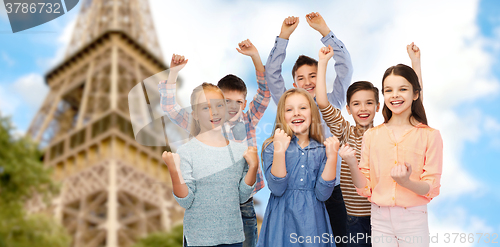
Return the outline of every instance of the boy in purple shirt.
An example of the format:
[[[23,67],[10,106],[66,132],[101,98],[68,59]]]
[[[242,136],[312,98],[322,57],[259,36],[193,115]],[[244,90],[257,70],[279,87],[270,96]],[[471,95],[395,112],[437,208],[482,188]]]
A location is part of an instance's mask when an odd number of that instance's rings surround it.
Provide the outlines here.
[[[352,64],[350,55],[342,41],[338,39],[329,28],[321,15],[317,12],[313,12],[306,15],[306,20],[311,27],[319,32],[322,36],[321,42],[326,46],[331,46],[334,51],[333,59],[335,60],[334,68],[337,75],[333,84],[333,91],[327,94],[328,100],[334,107],[342,108],[345,103],[346,92],[351,82],[352,74]],[[282,65],[286,55],[286,48],[290,35],[293,33],[299,22],[299,17],[290,16],[283,21],[280,35],[276,38],[275,43],[266,63],[265,76],[269,84],[271,95],[276,105],[281,96],[286,90],[283,78],[281,74],[282,70]],[[347,232],[347,214],[340,187],[340,179],[337,179],[335,185],[332,195],[325,203],[329,216],[334,236],[345,236]],[[317,68],[318,61],[308,56],[301,55],[297,60],[292,70],[292,74],[294,81],[293,86],[304,89],[310,93],[313,98],[315,98],[315,91]],[[324,137],[327,138],[333,136],[322,118]],[[340,174],[341,164],[341,159],[339,156],[337,164],[337,174]],[[342,246],[342,243],[337,243],[337,246]]]

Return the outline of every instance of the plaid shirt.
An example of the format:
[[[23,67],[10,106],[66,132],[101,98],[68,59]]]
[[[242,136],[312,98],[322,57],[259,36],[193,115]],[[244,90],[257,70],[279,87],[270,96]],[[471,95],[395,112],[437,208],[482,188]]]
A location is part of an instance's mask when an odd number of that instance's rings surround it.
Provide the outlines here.
[[[271,95],[266,81],[264,77],[264,73],[256,71],[256,74],[258,86],[257,93],[249,105],[249,111],[241,113],[247,132],[247,136],[246,140],[249,146],[257,147],[256,136],[256,127],[258,123],[263,116],[266,109],[270,101]],[[159,83],[158,87],[161,97],[161,108],[167,115],[172,122],[189,132],[191,128],[191,114],[179,105],[177,103],[175,98],[176,94],[176,84],[167,84],[165,80]],[[262,172],[259,165],[256,180],[256,185],[253,194],[254,194],[265,186]],[[230,140],[235,141],[231,131],[227,131],[228,137]]]

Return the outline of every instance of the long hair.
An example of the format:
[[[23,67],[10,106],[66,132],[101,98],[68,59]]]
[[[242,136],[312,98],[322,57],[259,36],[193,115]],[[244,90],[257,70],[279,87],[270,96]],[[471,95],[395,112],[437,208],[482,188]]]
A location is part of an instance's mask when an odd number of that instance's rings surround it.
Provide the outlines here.
[[[199,98],[202,92],[203,93],[210,92],[210,91],[219,93],[222,97],[224,100],[224,105],[225,103],[225,98],[223,93],[220,88],[213,84],[205,82],[195,88],[192,93],[191,96],[190,102],[192,110],[192,115],[194,116],[198,114],[197,111],[197,104],[199,104]],[[200,133],[201,129],[198,121],[193,118],[195,117],[192,117],[191,124],[190,123],[191,128],[190,133],[192,137],[196,136]]]
[[[285,121],[285,105],[286,99],[290,96],[294,94],[300,94],[304,96],[308,99],[311,112],[311,124],[309,130],[309,137],[321,143],[323,142],[323,131],[321,123],[321,119],[318,108],[312,97],[306,90],[299,88],[293,88],[286,91],[281,97],[278,103],[277,107],[277,111],[276,118],[273,131],[271,136],[263,142],[262,151],[272,142],[274,138],[274,134],[277,128],[282,129],[287,135],[291,137],[295,134]]]
[[[418,79],[418,77],[415,72],[412,68],[406,65],[402,64],[398,64],[387,69],[384,74],[382,82],[382,92],[384,95],[384,82],[386,78],[390,75],[400,76],[404,78],[411,84],[413,89],[413,93],[420,96],[415,100],[413,100],[411,107],[411,113],[409,122],[412,116],[416,120],[426,125],[427,125],[427,120],[424,107],[422,101],[420,91],[421,93],[421,88]],[[392,115],[392,111],[384,104],[382,112],[384,117],[384,123],[386,123],[391,119]]]

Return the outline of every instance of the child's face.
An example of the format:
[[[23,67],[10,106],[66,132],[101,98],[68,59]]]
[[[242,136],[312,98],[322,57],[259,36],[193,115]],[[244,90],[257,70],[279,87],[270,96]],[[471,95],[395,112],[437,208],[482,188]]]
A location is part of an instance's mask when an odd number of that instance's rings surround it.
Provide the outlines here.
[[[351,97],[349,105],[346,106],[348,113],[353,116],[355,122],[359,125],[366,127],[371,125],[376,112],[380,111],[379,110],[380,103],[376,103],[375,93],[370,90],[361,90],[354,93]]]
[[[246,106],[247,100],[246,102],[245,96],[242,92],[236,91],[224,91],[224,95],[226,99],[227,110],[228,114],[229,121],[235,121],[239,118]]]
[[[290,95],[286,98],[285,105],[285,121],[295,134],[309,134],[309,129],[311,122],[311,110],[309,100],[304,96],[300,94],[297,93]]]
[[[226,117],[226,107],[224,103],[224,99],[219,93],[211,91],[206,91],[200,95],[196,106],[196,113],[192,115],[199,123],[201,132],[204,132],[215,129],[219,129],[225,121]]]
[[[397,115],[405,113],[411,113],[411,108],[412,102],[418,98],[418,94],[413,93],[413,88],[409,81],[407,81],[404,77],[391,74],[385,78],[383,91],[384,93],[384,102],[387,107],[391,110],[394,115]]]
[[[317,66],[313,65],[303,65],[297,69],[295,73],[294,82],[293,86],[295,87],[302,88],[309,92],[314,99],[315,95],[316,78],[317,70]]]

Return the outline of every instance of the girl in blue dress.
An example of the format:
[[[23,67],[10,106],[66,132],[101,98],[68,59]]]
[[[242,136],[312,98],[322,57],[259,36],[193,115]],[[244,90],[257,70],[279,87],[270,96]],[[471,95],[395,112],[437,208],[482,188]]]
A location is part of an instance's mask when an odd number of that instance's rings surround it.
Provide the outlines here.
[[[310,94],[303,89],[294,88],[285,92],[278,103],[277,113],[273,135],[264,142],[262,156],[265,175],[271,193],[265,213],[257,246],[265,247],[272,246],[335,246],[335,242],[324,201],[329,198],[333,190],[336,176],[337,153],[339,146],[339,142],[336,137],[331,137],[323,142],[323,139],[320,114],[314,101]]]

